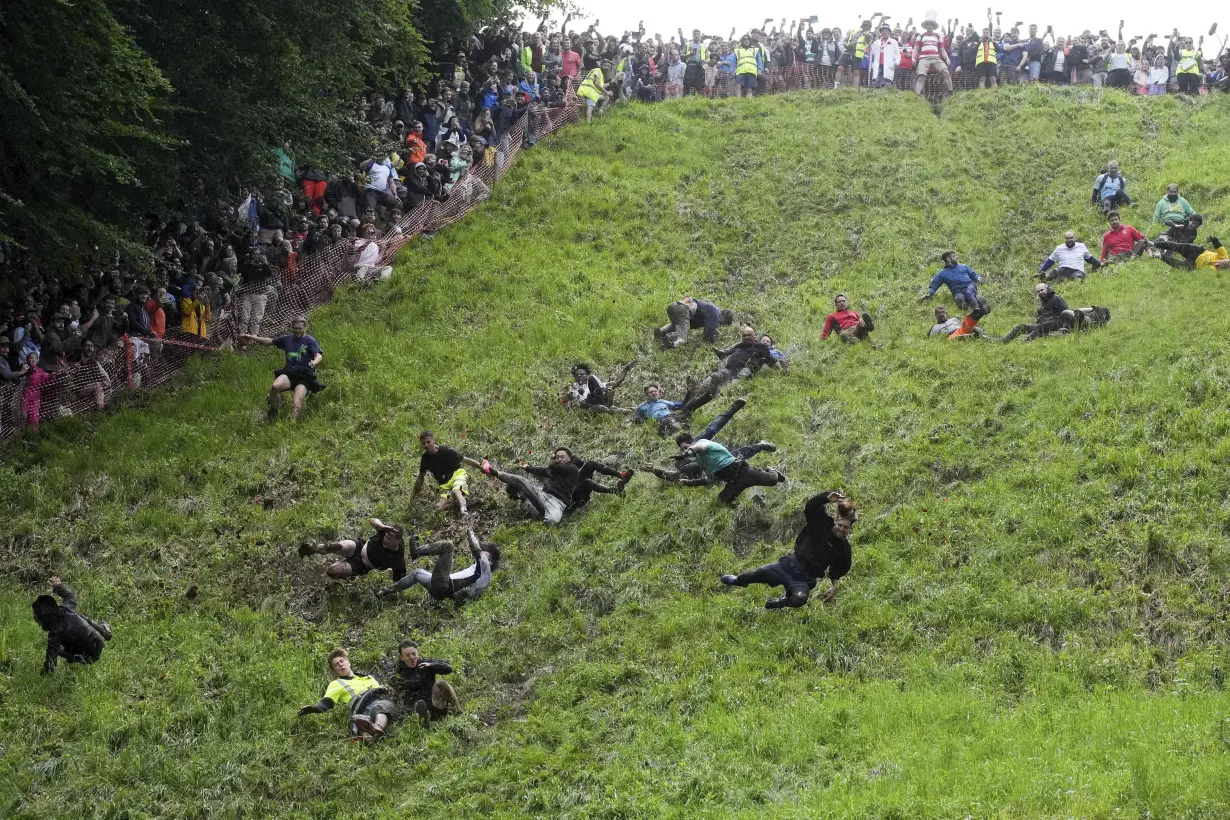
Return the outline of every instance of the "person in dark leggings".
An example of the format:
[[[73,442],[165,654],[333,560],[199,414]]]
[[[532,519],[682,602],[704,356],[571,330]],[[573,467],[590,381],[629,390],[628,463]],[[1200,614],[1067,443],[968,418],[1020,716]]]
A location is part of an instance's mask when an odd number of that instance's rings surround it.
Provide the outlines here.
[[[1230,268],[1227,252],[1217,237],[1208,237],[1207,242],[1211,245],[1212,251],[1197,244],[1161,240],[1151,243],[1152,246],[1163,251],[1161,258],[1163,262],[1177,269],[1221,269]]]
[[[755,584],[783,587],[786,594],[766,601],[765,608],[802,607],[807,603],[811,590],[815,588],[820,578],[827,576],[832,584],[822,599],[827,603],[836,597],[839,582],[851,569],[852,555],[849,537],[859,509],[841,491],[825,491],[810,498],[804,507],[805,525],[797,536],[793,553],[782,556],[778,561],[738,575],[724,574],[720,579],[725,586],[745,587]],[[829,515],[827,508],[828,503],[836,503],[836,518]]]
[[[778,360],[774,358],[770,347],[758,340],[754,328],[745,325],[741,330],[741,342],[727,349],[714,349],[715,354],[723,359],[722,365],[690,389],[680,410],[681,414],[686,416],[713,400],[724,386],[737,379],[751,377],[763,367],[779,367]]]
[[[573,494],[579,481],[579,470],[571,461],[571,454],[565,449],[555,451],[551,463],[544,471],[546,478],[541,484],[515,474],[499,470],[486,459],[480,462],[465,457],[466,463],[476,466],[486,475],[506,485],[509,496],[519,501],[525,510],[541,517],[544,524],[559,524],[572,502]]]
[[[744,460],[738,459],[722,445],[711,440],[697,439],[688,433],[680,433],[675,440],[681,450],[696,454],[707,478],[726,483],[717,498],[725,504],[734,506],[739,495],[746,489],[756,486],[775,486],[787,479],[781,470],[767,471],[752,467]]]
[[[49,583],[53,591],[63,602],[59,603],[50,595],[40,595],[32,604],[34,618],[41,628],[47,632],[47,646],[42,674],[51,674],[55,669],[60,658],[69,663],[89,664],[99,660],[106,643],[112,636],[111,626],[105,622],[96,622],[77,611],[77,599],[75,593],[62,583],[58,576],[52,576]]]
[[[454,546],[451,541],[441,541],[423,545],[412,542],[410,547],[412,561],[425,556],[438,556],[432,570],[416,569],[389,587],[381,590],[376,594],[383,597],[416,586],[422,586],[433,599],[438,601],[451,598],[458,604],[463,604],[481,597],[490,584],[492,573],[499,567],[501,554],[499,546],[492,542],[480,542],[473,530],[469,530],[467,536],[473,564],[464,570],[453,572]]]
[[[704,486],[711,483],[695,455],[690,453],[680,453],[674,457],[675,468],[669,470],[646,464],[643,469],[668,482],[678,483],[684,486]],[[747,403],[741,399],[735,401],[727,411],[714,418],[700,434],[697,438],[715,440],[717,435]],[[775,452],[777,448],[770,442],[763,440],[755,444],[732,449],[731,453],[737,458],[747,460],[762,452]]]
[[[573,511],[588,505],[593,493],[622,495],[628,482],[635,473],[630,469],[618,470],[598,461],[586,461],[576,456],[567,448],[560,447],[555,453],[566,453],[572,465],[578,468],[578,481],[567,511]],[[533,466],[521,461],[520,466],[532,475],[550,478],[550,469]],[[614,487],[604,485],[592,479],[595,473],[619,479]]]
[[[440,719],[450,714],[460,714],[462,707],[456,692],[448,681],[437,680],[437,676],[454,673],[453,667],[447,661],[420,657],[418,644],[411,640],[403,640],[398,647],[399,658],[390,686],[406,709],[414,713],[422,720],[425,729],[433,719]]]

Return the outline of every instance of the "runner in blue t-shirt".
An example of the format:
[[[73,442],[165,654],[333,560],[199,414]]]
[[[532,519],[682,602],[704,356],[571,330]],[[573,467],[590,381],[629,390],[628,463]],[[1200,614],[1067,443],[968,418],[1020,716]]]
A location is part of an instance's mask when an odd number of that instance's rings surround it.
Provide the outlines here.
[[[317,393],[325,389],[325,385],[318,380],[314,368],[322,360],[323,354],[317,341],[306,333],[307,319],[301,316],[291,322],[292,333],[274,338],[261,337],[245,334],[239,336],[239,341],[274,346],[284,351],[285,365],[277,370],[268,397],[268,419],[276,420],[282,401],[281,393],[293,390],[292,407],[292,419],[299,420],[307,393]]]

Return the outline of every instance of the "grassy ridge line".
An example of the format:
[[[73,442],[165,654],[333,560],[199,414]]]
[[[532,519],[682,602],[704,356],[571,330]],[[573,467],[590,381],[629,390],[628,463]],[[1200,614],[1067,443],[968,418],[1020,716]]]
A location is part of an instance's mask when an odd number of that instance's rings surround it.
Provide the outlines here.
[[[99,425],[88,450],[53,439],[4,479],[24,530],[41,536],[15,563],[28,583],[64,548],[114,577],[85,583],[87,602],[152,631],[111,648],[107,664],[53,681],[37,680],[29,653],[39,636],[26,614],[29,588],[4,589],[4,639],[22,651],[0,714],[7,736],[20,738],[37,692],[40,731],[3,749],[12,812],[80,809],[72,784],[103,788],[98,804],[175,815],[205,789],[212,808],[347,814],[346,799],[372,800],[380,812],[406,808],[405,782],[424,783],[432,813],[575,816],[831,812],[1099,814],[1121,805],[1173,814],[1227,804],[1217,767],[1217,669],[1225,666],[1219,578],[1224,577],[1224,319],[1207,311],[1222,291],[1214,276],[1161,275],[1157,263],[1132,265],[1079,290],[1115,310],[1115,322],[1100,334],[1007,349],[942,346],[919,340],[929,309],[911,304],[932,266],[917,251],[969,236],[958,248],[973,264],[1003,246],[991,292],[1000,329],[1031,313],[1026,278],[1066,224],[1039,225],[1034,199],[1065,201],[1086,238],[1098,221],[1069,203],[1087,202],[1088,158],[1057,151],[1039,129],[1053,121],[1045,93],[994,100],[1034,130],[963,135],[959,141],[1003,157],[1040,138],[1060,173],[1035,196],[958,210],[980,161],[934,150],[947,119],[977,115],[949,107],[925,142],[902,149],[902,174],[936,188],[938,204],[913,214],[908,189],[876,185],[873,171],[897,136],[864,129],[917,113],[909,100],[845,101],[820,95],[710,108],[696,103],[632,110],[610,120],[609,141],[568,134],[531,153],[482,214],[483,232],[447,231],[401,265],[391,293],[350,293],[317,317],[332,386],[301,432],[253,425],[268,363],[232,356],[191,373],[211,385],[151,400],[152,413],[120,412]],[[705,360],[657,356],[628,329],[657,323],[662,304],[683,289],[718,292],[787,342],[798,359],[792,376],[746,384],[751,405],[729,439],[773,437],[795,482],[763,511],[714,512],[703,493],[655,494],[638,479],[624,505],[601,502],[563,531],[511,528],[513,563],[493,595],[460,615],[413,601],[378,609],[359,585],[320,592],[319,578],[269,548],[352,523],[368,510],[404,518],[416,427],[450,416],[441,434],[506,458],[520,441],[539,451],[561,440],[624,456],[669,449],[649,433],[561,412],[550,396],[577,351],[601,364],[641,352],[647,373],[678,385]],[[434,653],[463,662],[462,694],[496,729],[462,720],[427,738],[410,729],[371,755],[337,751],[335,724],[290,722],[287,710],[318,695],[320,651],[337,640],[355,641],[363,669],[406,631],[429,635]],[[813,609],[785,619],[757,609],[760,594],[712,595],[716,572],[773,557],[796,528],[799,501],[826,481],[855,488],[871,513],[858,531],[856,577],[834,613]],[[836,286],[881,310],[880,350],[822,347],[814,337]],[[1172,150],[1200,154],[1221,121],[1207,105]],[[1104,113],[1119,141],[1149,132],[1135,104]],[[1138,195],[1183,174],[1166,151],[1151,183],[1122,158]],[[1125,713],[1156,729],[1154,737],[1117,730]],[[1224,159],[1208,153],[1198,174],[1224,178]],[[797,205],[799,185],[812,185],[815,207]],[[1195,343],[1173,332],[1184,325],[1206,329]],[[97,711],[86,680],[105,683]],[[190,582],[202,588],[196,604],[181,603]],[[948,716],[927,734],[926,710]],[[917,218],[940,226],[910,237]],[[810,151],[840,144],[841,157]],[[234,520],[248,530],[214,534]],[[91,716],[72,732],[73,711]]]

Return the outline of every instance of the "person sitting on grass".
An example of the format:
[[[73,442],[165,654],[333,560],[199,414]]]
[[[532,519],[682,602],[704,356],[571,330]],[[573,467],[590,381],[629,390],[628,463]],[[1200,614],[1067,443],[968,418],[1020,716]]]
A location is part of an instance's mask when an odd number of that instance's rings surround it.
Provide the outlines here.
[[[1187,243],[1195,243],[1200,229],[1205,221],[1203,215],[1197,213],[1192,215],[1185,220],[1174,222],[1167,227],[1165,232],[1157,236],[1158,240]]]
[[[689,390],[680,411],[685,417],[715,398],[725,385],[737,379],[751,377],[763,367],[778,368],[779,362],[772,354],[771,347],[758,340],[754,328],[745,325],[741,330],[741,341],[732,347],[724,349],[714,349],[715,354],[724,359],[722,365]]]
[[[1185,223],[1196,213],[1194,209],[1186,199],[1180,195],[1178,183],[1170,183],[1167,187],[1167,192],[1156,204],[1153,219],[1154,223],[1162,223],[1168,230],[1179,223]]]
[[[639,405],[635,411],[634,417],[635,421],[653,421],[657,423],[658,435],[665,436],[678,431],[682,427],[674,412],[682,408],[683,403],[664,399],[660,386],[656,384],[649,384],[644,389],[646,401]]]
[[[468,486],[468,476],[465,470],[462,455],[450,447],[438,445],[432,431],[426,430],[418,435],[423,451],[420,461],[419,471],[411,494],[413,498],[422,490],[426,474],[430,473],[438,483],[439,497],[435,507],[441,510],[455,504],[460,518],[468,515],[467,498],[469,493]]]
[[[357,674],[352,670],[347,649],[339,648],[332,651],[328,657],[329,666],[335,677],[328,685],[321,699],[315,704],[302,707],[298,712],[298,716],[329,711],[336,705],[350,707],[350,729],[352,736],[360,740],[369,740],[383,735],[395,706],[390,700],[390,690],[384,686],[373,676]]]
[[[869,333],[874,330],[874,326],[869,315],[859,313],[848,308],[848,297],[843,293],[839,293],[835,298],[835,312],[828,315],[824,324],[820,338],[825,341],[833,331],[837,329],[839,338],[846,343],[854,343],[869,338]]]
[[[797,535],[793,553],[782,556],[778,561],[738,575],[721,575],[723,585],[745,587],[754,584],[783,587],[786,594],[766,601],[765,609],[796,608],[804,606],[819,580],[827,575],[832,584],[823,597],[823,602],[831,602],[837,596],[839,581],[851,570],[852,552],[849,537],[858,516],[858,507],[839,491],[824,491],[810,498],[804,508],[805,525]],[[836,518],[830,516],[826,506],[831,503],[836,503]]]
[[[353,538],[315,545],[302,543],[297,550],[300,556],[333,554],[341,556],[344,560],[336,561],[327,568],[326,573],[331,578],[340,580],[360,577],[372,571],[389,571],[394,581],[402,579],[407,572],[404,556],[404,534],[400,526],[386,524],[377,518],[370,518],[369,523],[377,531],[366,542]]]
[[[1101,267],[1101,261],[1092,255],[1085,244],[1077,241],[1074,230],[1065,232],[1063,244],[1057,246],[1047,258],[1041,263],[1038,274],[1043,280],[1084,279],[1085,275],[1084,267],[1086,262],[1096,269]],[[1055,265],[1059,266],[1048,277],[1047,273]]]
[[[1111,210],[1106,214],[1110,229],[1103,235],[1101,254],[1100,258],[1102,263],[1116,263],[1129,260],[1142,254],[1147,246],[1147,240],[1138,230],[1131,226],[1122,223],[1120,213],[1116,210]]]
[[[629,409],[620,408],[615,406],[614,390],[623,384],[637,361],[633,360],[622,367],[617,377],[608,384],[604,382],[595,375],[589,365],[582,363],[575,364],[572,370],[574,382],[568,387],[566,401],[574,406],[600,413],[623,414],[632,413]]]
[[[417,586],[422,586],[434,601],[453,599],[459,606],[478,599],[489,587],[493,572],[499,567],[501,551],[498,545],[492,542],[480,542],[473,531],[469,529],[467,537],[473,564],[464,570],[453,572],[454,546],[451,541],[438,541],[423,545],[412,539],[410,553],[412,560],[427,556],[438,556],[431,570],[415,569],[408,575],[390,586],[378,591],[377,596],[384,597]]]
[[[986,299],[978,291],[978,284],[982,282],[982,277],[967,265],[960,263],[956,251],[944,251],[940,256],[943,266],[930,283],[928,292],[921,297],[923,301],[932,298],[941,286],[947,286],[953,296],[957,306],[969,311],[959,327],[954,332],[957,338],[972,334],[980,319],[991,312]]]
[[[299,420],[308,392],[315,394],[323,391],[326,387],[316,376],[315,368],[323,358],[323,353],[317,341],[307,333],[307,318],[300,316],[292,320],[292,333],[272,338],[261,337],[248,334],[239,334],[240,341],[276,347],[285,352],[285,366],[275,371],[275,378],[269,391],[267,416],[271,421],[276,420],[282,401],[281,393],[292,391],[292,419]]]
[[[1227,250],[1216,236],[1210,236],[1206,241],[1212,248],[1207,250],[1199,244],[1159,240],[1149,245],[1163,251],[1162,260],[1167,264],[1177,269],[1198,269],[1221,270],[1230,268],[1230,259],[1228,259]]]
[[[450,714],[459,714],[462,708],[458,695],[450,683],[443,680],[437,680],[437,676],[453,674],[453,667],[446,661],[420,657],[418,644],[412,640],[402,640],[398,647],[398,661],[390,685],[396,697],[406,710],[419,716],[425,728],[429,727],[431,720],[438,720]]]
[[[69,663],[91,664],[100,659],[106,642],[112,639],[112,630],[108,623],[94,621],[77,611],[77,598],[74,592],[61,582],[60,576],[52,576],[49,582],[52,590],[63,602],[58,604],[54,597],[45,594],[38,596],[32,605],[34,618],[40,627],[47,632],[47,645],[42,674],[50,674],[54,672],[60,657]]]
[[[526,511],[537,516],[546,524],[553,525],[561,522],[572,500],[576,486],[579,482],[579,470],[571,462],[571,454],[566,450],[561,449],[554,452],[551,463],[545,470],[548,478],[540,484],[512,473],[501,471],[484,458],[481,463],[466,457],[465,462],[479,468],[484,474],[505,484],[510,497],[518,501]]]
[[[676,436],[676,444],[682,452],[695,454],[707,478],[712,482],[726,482],[718,497],[721,502],[733,507],[744,490],[756,486],[772,487],[784,482],[787,476],[780,470],[766,471],[751,466],[743,459],[737,458],[721,444],[707,439],[698,439],[684,431]]]
[[[1133,204],[1126,190],[1126,179],[1121,175],[1119,163],[1112,159],[1108,164],[1106,170],[1097,176],[1094,182],[1091,204],[1100,205],[1104,213],[1108,214],[1118,206],[1127,206]]]
[[[702,329],[702,338],[708,344],[714,344],[717,340],[719,326],[728,326],[734,323],[734,315],[732,311],[718,308],[715,304],[686,295],[666,308],[669,323],[655,329],[655,335],[665,349],[680,347],[687,342],[689,330]]]
[[[1035,323],[1031,324],[1020,324],[1011,329],[999,342],[1007,343],[1024,334],[1027,341],[1032,341],[1044,335],[1054,332],[1066,332],[1072,329],[1076,321],[1075,313],[1068,306],[1065,300],[1046,282],[1035,284],[1034,289],[1040,301]]]
[[[946,306],[938,305],[935,309],[935,322],[929,330],[928,337],[934,337],[941,336],[945,338],[959,340],[973,338],[986,338],[986,333],[982,328],[975,326],[972,333],[959,333],[964,323],[964,318],[958,315],[949,316]]]
[[[769,350],[771,358],[776,362],[776,366],[780,371],[784,372],[788,369],[789,363],[789,358],[786,353],[776,348],[774,338],[768,334],[762,334],[759,339],[760,343],[766,346]]]

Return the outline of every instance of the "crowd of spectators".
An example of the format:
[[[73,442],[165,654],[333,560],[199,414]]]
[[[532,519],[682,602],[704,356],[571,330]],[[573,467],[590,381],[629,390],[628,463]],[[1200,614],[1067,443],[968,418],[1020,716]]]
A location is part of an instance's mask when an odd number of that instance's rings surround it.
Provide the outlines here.
[[[975,77],[984,85],[1036,81],[1125,87],[1147,93],[1224,84],[1229,57],[1223,48],[1213,59],[1202,54],[1203,39],[1172,35],[1124,40],[1103,32],[1064,36],[1018,23],[1006,29],[927,20],[924,29],[878,17],[844,33],[838,28],[818,28],[817,18],[753,30],[739,38],[680,32],[676,41],[647,36],[643,26],[619,37],[600,33],[598,20],[580,33],[568,25],[549,31],[545,21],[531,32],[512,24],[491,27],[438,67],[438,79],[425,90],[406,89],[384,95],[374,91],[358,102],[357,116],[371,124],[381,147],[341,174],[297,165],[291,141],[271,151],[278,171],[276,183],[240,192],[229,201],[203,201],[173,216],[147,215],[145,233],[146,259],[97,258],[77,277],[45,275],[28,257],[0,243],[0,382],[43,383],[76,364],[86,364],[61,391],[102,407],[122,352],[117,342],[127,335],[141,361],[161,355],[164,339],[217,343],[215,328],[225,319],[228,339],[242,333],[256,335],[284,286],[297,280],[305,259],[342,244],[361,281],[389,276],[379,238],[400,229],[404,216],[425,202],[485,199],[493,172],[504,169],[511,132],[532,142],[532,130],[512,129],[526,115],[576,103],[578,92],[594,106],[627,99],[650,101],[692,93],[714,96],[823,86],[843,79],[850,84],[890,85],[911,87],[921,38],[938,27],[949,75]]]

